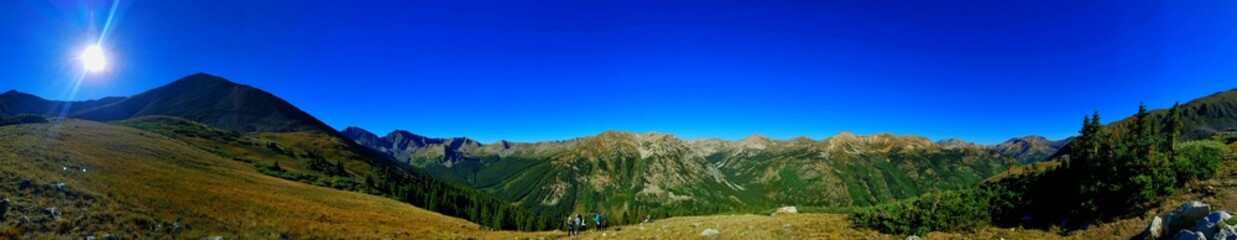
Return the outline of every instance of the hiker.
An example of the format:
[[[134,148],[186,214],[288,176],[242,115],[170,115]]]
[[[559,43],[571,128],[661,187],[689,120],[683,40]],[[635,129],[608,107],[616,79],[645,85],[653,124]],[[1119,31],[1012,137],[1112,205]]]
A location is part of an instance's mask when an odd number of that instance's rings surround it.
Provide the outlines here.
[[[567,225],[566,225],[569,236],[575,236],[576,223],[575,218],[569,215],[567,218]]]
[[[650,223],[652,222],[651,217],[652,216],[648,214],[647,213],[644,217],[643,223]]]
[[[596,228],[597,226],[598,231],[604,231],[605,229],[603,224],[602,224],[604,219],[600,212],[596,212],[595,215],[594,220]]]
[[[578,227],[576,231],[577,235],[584,230],[585,225],[585,221],[584,220],[580,214],[577,214],[576,219],[577,227]]]

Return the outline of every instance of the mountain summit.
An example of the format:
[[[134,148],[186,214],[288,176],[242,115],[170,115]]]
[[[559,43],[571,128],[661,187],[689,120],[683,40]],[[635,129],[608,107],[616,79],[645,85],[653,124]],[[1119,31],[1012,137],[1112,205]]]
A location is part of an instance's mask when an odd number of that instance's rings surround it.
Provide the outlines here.
[[[334,130],[327,125],[282,99],[262,90],[250,86],[238,84],[217,76],[204,73],[197,73],[179,79],[166,85],[129,97],[111,97],[98,100],[76,102],[54,101],[15,91],[10,91],[0,94],[0,115],[33,114],[56,115],[68,105],[67,117],[99,121],[109,121],[156,115],[179,117],[222,129],[240,132],[292,132],[307,131],[332,134]]]
[[[115,103],[72,115],[79,118],[105,121],[131,118],[140,116],[157,115],[176,116],[222,129],[243,132],[287,132],[308,131],[326,133],[334,132],[332,128],[287,102],[267,92],[245,85],[237,84],[223,78],[203,73],[198,73],[184,77],[169,84],[124,99]]]

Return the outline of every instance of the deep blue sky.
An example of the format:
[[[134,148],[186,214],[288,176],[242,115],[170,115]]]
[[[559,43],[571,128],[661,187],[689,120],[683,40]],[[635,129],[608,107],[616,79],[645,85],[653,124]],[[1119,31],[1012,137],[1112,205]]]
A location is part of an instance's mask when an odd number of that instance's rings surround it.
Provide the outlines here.
[[[715,137],[739,139],[755,132],[782,139],[804,135],[818,140],[845,130],[861,134],[885,132],[920,135],[935,139],[954,137],[990,144],[1033,133],[1056,139],[1075,134],[1083,116],[1097,109],[1109,121],[1132,114],[1140,100],[1156,109],[1237,86],[1237,1],[917,1],[779,2],[661,1],[666,3],[622,1],[503,2],[335,1],[211,1],[123,1],[104,45],[114,64],[107,73],[89,75],[78,95],[69,96],[66,89],[80,70],[75,56],[101,28],[111,1],[2,1],[0,10],[0,90],[15,89],[54,99],[88,99],[135,94],[195,72],[207,72],[270,91],[337,128],[359,126],[381,134],[397,128],[435,137],[466,136],[489,142],[501,139],[524,141],[567,139],[612,129],[672,133],[684,138]]]

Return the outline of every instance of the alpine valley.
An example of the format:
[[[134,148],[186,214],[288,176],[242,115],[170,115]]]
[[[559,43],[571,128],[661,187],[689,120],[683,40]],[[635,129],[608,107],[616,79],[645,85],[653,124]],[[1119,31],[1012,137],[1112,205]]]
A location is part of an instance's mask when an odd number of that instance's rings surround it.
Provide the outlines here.
[[[934,208],[894,211],[932,199],[946,210],[950,194],[988,191],[999,184],[1051,178],[1090,143],[1074,139],[1052,140],[1037,136],[1016,137],[996,145],[980,145],[957,139],[932,140],[917,136],[888,134],[858,135],[846,131],[824,139],[772,139],[756,134],[738,140],[683,139],[667,133],[612,131],[558,141],[481,143],[468,138],[433,138],[399,130],[380,136],[355,126],[337,130],[271,93],[201,72],[133,96],[74,102],[48,100],[14,90],[0,94],[0,223],[0,236],[11,238],[111,238],[369,239],[480,238],[495,239],[562,238],[562,217],[574,214],[601,212],[617,230],[587,233],[583,238],[698,238],[701,230],[721,228],[732,239],[902,238],[905,233],[933,233],[938,238],[1033,238],[1134,236],[1144,225],[1138,214],[1095,219],[1098,225],[1064,234],[1044,227],[1010,232],[1000,218],[959,232],[948,228],[890,229],[860,225],[865,222],[905,220],[874,215],[843,215],[861,212],[945,215]],[[1181,141],[1215,139],[1225,148],[1236,148],[1237,91],[1229,90],[1182,104],[1177,112],[1159,110],[1113,122],[1100,132],[1120,136],[1147,129],[1132,126],[1171,127],[1170,114],[1181,115]],[[1188,198],[1213,199],[1218,207],[1237,207],[1237,185],[1220,184],[1237,176],[1231,155],[1225,155],[1216,176],[1181,185],[1185,190],[1137,208],[1154,215]],[[914,225],[929,226],[932,219],[916,218]],[[658,221],[640,224],[646,214]]]

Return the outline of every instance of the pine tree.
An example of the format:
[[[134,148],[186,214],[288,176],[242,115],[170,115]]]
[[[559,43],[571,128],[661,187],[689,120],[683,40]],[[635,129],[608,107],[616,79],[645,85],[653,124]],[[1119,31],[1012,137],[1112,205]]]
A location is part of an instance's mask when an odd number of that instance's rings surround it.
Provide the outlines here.
[[[1168,120],[1166,146],[1163,148],[1169,152],[1169,156],[1174,157],[1176,156],[1176,144],[1184,126],[1181,117],[1181,112],[1179,102],[1175,102],[1170,111]]]
[[[333,174],[331,175],[338,176],[342,176],[346,173],[342,160],[338,159],[337,158],[335,165],[334,164]]]

